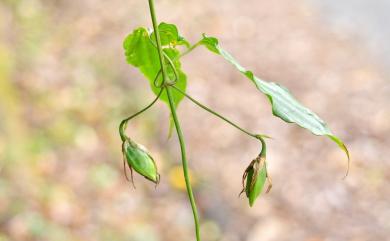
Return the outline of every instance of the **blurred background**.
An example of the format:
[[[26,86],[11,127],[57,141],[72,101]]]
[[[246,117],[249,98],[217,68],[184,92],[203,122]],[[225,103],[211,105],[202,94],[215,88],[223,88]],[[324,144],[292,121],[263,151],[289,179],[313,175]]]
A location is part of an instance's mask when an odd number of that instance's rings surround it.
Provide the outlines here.
[[[186,139],[194,189],[200,212],[203,241],[366,241],[389,240],[390,228],[390,120],[390,30],[390,0],[350,0],[346,1],[324,0],[273,1],[257,0],[199,0],[195,1],[157,0],[158,20],[176,23],[183,35],[194,44],[203,33],[218,37],[222,46],[261,78],[284,84],[303,103],[321,116],[350,149],[352,160],[350,176],[342,181],[346,168],[346,157],[329,138],[313,136],[307,131],[273,117],[267,100],[251,83],[221,58],[201,48],[183,59],[183,68],[188,74],[188,93],[250,130],[268,134],[274,138],[268,141],[268,163],[274,186],[270,193],[261,197],[253,208],[249,208],[245,197],[238,198],[243,171],[260,150],[259,143],[251,139],[185,100],[178,109]],[[119,121],[146,105],[153,97],[147,82],[136,69],[126,64],[122,43],[125,36],[138,26],[151,26],[147,1],[99,0],[70,1],[62,0],[0,0],[0,240],[84,241],[107,240],[151,241],[194,240],[193,221],[182,178],[180,155],[177,137],[167,138],[169,112],[162,102],[129,124],[129,135],[149,148],[156,160],[162,177],[160,185],[156,188],[142,177],[135,176],[136,190],[126,181],[122,169],[121,144],[117,129]]]

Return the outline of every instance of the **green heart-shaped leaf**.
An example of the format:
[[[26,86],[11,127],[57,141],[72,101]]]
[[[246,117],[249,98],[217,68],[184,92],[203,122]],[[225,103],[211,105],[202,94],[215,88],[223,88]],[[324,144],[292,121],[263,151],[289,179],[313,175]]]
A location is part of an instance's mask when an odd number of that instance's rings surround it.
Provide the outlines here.
[[[184,45],[189,48],[190,44],[179,34],[177,27],[173,24],[163,22],[159,24],[158,28],[160,36],[160,38],[162,46],[172,45],[173,46],[180,45]],[[155,43],[155,36],[152,31],[150,36],[153,42]]]
[[[150,82],[151,89],[156,95],[160,92],[160,88],[156,87],[153,83],[162,83],[162,75],[160,73],[161,66],[159,60],[157,49],[150,37],[150,35],[146,29],[141,27],[142,28],[135,29],[132,34],[128,35],[125,39],[123,46],[124,46],[126,58],[128,63],[138,68]],[[174,47],[169,46],[163,49],[165,56],[170,58],[175,68],[178,75],[175,86],[185,92],[187,83],[187,78],[185,74],[181,69],[181,65],[179,60],[180,52]],[[167,60],[165,61],[166,67],[167,75],[171,80],[175,79],[174,71]],[[175,105],[177,106],[184,96],[179,93],[172,92]],[[173,38],[171,34],[165,34],[169,31],[165,31],[162,35],[165,40],[169,42]],[[168,97],[164,91],[160,97],[160,99],[169,105]],[[157,76],[157,80],[155,80]]]

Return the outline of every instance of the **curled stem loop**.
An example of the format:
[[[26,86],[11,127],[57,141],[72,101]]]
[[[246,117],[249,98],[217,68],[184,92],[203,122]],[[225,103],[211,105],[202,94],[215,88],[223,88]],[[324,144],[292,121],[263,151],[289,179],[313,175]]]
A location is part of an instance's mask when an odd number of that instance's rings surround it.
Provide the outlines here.
[[[153,82],[154,86],[157,88],[163,88],[167,86],[171,86],[175,84],[179,79],[179,75],[173,62],[169,56],[163,51],[162,51],[164,58],[164,59],[168,61],[168,63],[174,74],[174,79],[168,83],[167,84],[163,77],[163,80],[161,84],[159,84],[157,83],[158,79],[160,76],[162,72],[162,67],[161,67],[156,76]],[[149,38],[149,39],[153,46],[157,49],[158,49],[158,46],[154,43],[150,37]],[[177,60],[175,59],[174,59],[175,61]]]

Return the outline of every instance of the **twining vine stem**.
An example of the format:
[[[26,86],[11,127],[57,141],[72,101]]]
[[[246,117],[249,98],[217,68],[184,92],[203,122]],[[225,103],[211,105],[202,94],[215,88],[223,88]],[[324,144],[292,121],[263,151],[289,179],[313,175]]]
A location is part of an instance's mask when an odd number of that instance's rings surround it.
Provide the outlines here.
[[[125,132],[127,125],[128,121],[144,112],[154,105],[156,102],[160,97],[163,91],[163,89],[161,89],[159,93],[153,101],[148,105],[139,111],[127,118],[121,121],[121,122],[119,126],[119,131],[122,142],[126,140],[126,136],[124,132]]]
[[[178,137],[180,145],[182,158],[183,170],[186,186],[187,191],[191,205],[193,213],[195,225],[196,239],[199,241],[201,240],[200,237],[199,218],[195,200],[192,189],[189,176],[188,167],[188,161],[187,163],[185,144],[183,135],[177,115],[171,92],[170,87],[166,87],[166,91],[168,96],[170,106],[173,120],[175,124],[176,130]]]
[[[172,88],[180,93],[202,108],[225,121],[239,130],[248,135],[261,141],[262,145],[262,152],[265,151],[265,143],[263,139],[266,136],[254,134],[239,126],[225,117],[205,106],[175,86],[175,82],[169,84],[165,63],[165,58],[175,73],[176,81],[178,80],[176,70],[172,62],[169,58],[163,51],[161,43],[160,35],[158,30],[157,19],[154,4],[154,0],[148,0],[149,4],[150,13],[152,21],[154,33],[156,40],[156,47],[158,51],[159,60],[161,68],[156,77],[154,84],[161,89],[161,90],[156,99],[144,109],[123,121],[120,126],[121,138],[125,138],[123,133],[128,120],[141,113],[151,107],[160,96],[165,89],[168,99],[171,113],[175,126],[178,137],[181,150],[182,163],[187,192],[192,209],[195,226],[196,240],[201,241],[200,232],[199,217],[190,181],[188,167],[188,163],[186,155],[186,150],[184,138],[176,111],[176,107],[171,90]],[[189,48],[187,51],[179,56],[179,58],[190,52],[200,44],[200,41],[198,43]],[[161,73],[162,75],[162,81],[161,85],[156,85],[156,80]]]
[[[183,135],[177,115],[176,110],[175,104],[173,99],[171,91],[170,86],[165,86],[164,88],[166,92],[169,102],[170,109],[176,129],[180,145],[181,151],[183,170],[186,187],[188,195],[191,205],[195,224],[196,240],[199,241],[201,240],[200,235],[199,218],[194,196],[191,185],[188,170],[188,164],[186,156],[185,143]],[[154,4],[154,0],[148,0],[153,27],[156,40],[159,58],[163,80],[163,87],[166,83],[167,79],[167,75],[164,62],[164,56],[163,51],[161,45],[160,35],[158,29],[155,10]]]
[[[204,105],[186,93],[182,91],[178,88],[174,86],[171,87],[173,88],[180,93],[197,105],[210,113],[218,117],[236,128],[246,134],[257,139],[259,139],[259,135],[254,134],[250,132],[239,126],[225,117],[215,111]]]
[[[180,83],[183,90],[174,85],[186,76],[181,72],[179,59],[188,54],[200,45],[219,55],[232,64],[247,77],[256,83],[256,87],[270,98],[272,107],[274,111],[274,115],[288,122],[296,123],[302,127],[308,129],[317,135],[326,135],[338,144],[345,152],[348,158],[348,166],[347,175],[349,168],[349,153],[344,143],[337,137],[333,135],[323,122],[309,110],[300,105],[289,93],[286,89],[275,84],[258,79],[248,70],[239,65],[233,57],[219,47],[217,39],[203,34],[203,38],[193,45],[179,35],[176,26],[172,24],[162,23],[158,25],[154,3],[154,0],[148,0],[153,29],[153,34],[149,29],[139,28],[126,38],[124,43],[128,62],[141,70],[150,81],[152,73],[156,75],[152,83],[152,91],[159,94],[151,103],[136,113],[125,119],[120,123],[119,130],[122,141],[122,152],[130,170],[134,167],[137,172],[154,183],[158,184],[159,178],[156,165],[152,157],[129,138],[125,133],[129,121],[133,118],[146,111],[160,99],[168,103],[171,114],[171,122],[175,126],[180,146],[183,172],[188,196],[192,210],[197,241],[201,241],[199,217],[195,199],[192,189],[189,174],[185,142],[176,109],[178,102],[185,97],[203,109],[216,116],[247,135],[261,142],[261,152],[250,164],[245,171],[243,177],[243,189],[241,193],[245,192],[251,206],[262,191],[266,180],[268,180],[268,192],[272,186],[271,180],[268,174],[266,159],[266,144],[264,139],[269,136],[253,133],[242,127],[188,95],[185,90],[185,78]],[[150,51],[158,51],[158,61],[149,57]],[[186,50],[181,53],[176,49],[176,45],[186,45]],[[161,43],[161,36],[165,41],[167,36],[170,41]],[[143,42],[150,40],[150,45]],[[159,62],[160,68],[155,72]],[[166,27],[169,31],[163,31]],[[154,34],[155,40],[151,38]],[[148,168],[142,166],[150,165]],[[170,55],[174,55],[171,60]],[[286,111],[286,109],[294,111]]]

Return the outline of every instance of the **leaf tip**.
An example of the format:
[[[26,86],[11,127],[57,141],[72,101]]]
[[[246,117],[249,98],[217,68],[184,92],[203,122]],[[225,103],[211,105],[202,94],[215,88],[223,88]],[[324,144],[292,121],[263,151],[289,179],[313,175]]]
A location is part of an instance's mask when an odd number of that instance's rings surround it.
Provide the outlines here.
[[[336,142],[339,147],[343,150],[347,157],[347,169],[345,174],[343,178],[342,178],[344,181],[349,174],[350,168],[350,154],[348,149],[342,140],[337,137],[333,135],[329,134],[330,135],[326,135],[335,142]]]
[[[344,143],[342,143],[343,148],[342,146],[342,148],[346,154],[347,156],[347,169],[345,174],[343,178],[341,179],[344,180],[345,180],[349,174],[350,168],[350,155],[348,150]]]

